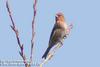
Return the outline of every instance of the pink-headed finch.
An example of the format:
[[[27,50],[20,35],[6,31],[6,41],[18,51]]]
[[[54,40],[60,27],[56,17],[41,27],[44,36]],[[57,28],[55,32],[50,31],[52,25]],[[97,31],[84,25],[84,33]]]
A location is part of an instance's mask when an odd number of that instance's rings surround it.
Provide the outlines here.
[[[65,39],[65,38],[69,33],[71,28],[69,27],[65,20],[65,18],[63,14],[64,13],[57,13],[55,17],[55,23],[50,36],[48,47],[46,51],[42,57],[43,58],[45,58],[46,59],[50,50],[53,46],[59,44],[57,43],[64,44],[62,42],[64,41],[61,41]]]

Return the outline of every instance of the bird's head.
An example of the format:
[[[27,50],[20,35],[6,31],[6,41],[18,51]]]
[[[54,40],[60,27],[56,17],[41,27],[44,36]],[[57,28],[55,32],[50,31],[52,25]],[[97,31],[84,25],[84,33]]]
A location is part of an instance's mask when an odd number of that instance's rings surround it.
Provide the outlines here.
[[[60,13],[57,13],[55,17],[57,23],[58,22],[65,22],[65,19],[63,13],[59,12]]]

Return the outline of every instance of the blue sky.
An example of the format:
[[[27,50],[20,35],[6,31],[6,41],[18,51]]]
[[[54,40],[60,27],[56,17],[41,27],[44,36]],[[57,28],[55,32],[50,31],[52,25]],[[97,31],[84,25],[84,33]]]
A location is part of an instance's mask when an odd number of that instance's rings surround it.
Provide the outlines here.
[[[65,16],[66,20],[67,23],[68,21],[68,24],[73,23],[73,27],[74,26],[71,32],[69,37],[64,41],[64,43],[63,47],[58,50],[54,56],[53,59],[48,62],[44,67],[85,67],[100,67],[100,26],[100,1],[98,0],[38,0],[37,9],[37,13],[35,27],[36,34],[35,35],[34,57],[34,62],[35,62],[39,63],[41,60],[41,58],[48,45],[49,37],[55,21],[55,14],[58,12],[63,12]],[[22,43],[24,44],[25,54],[26,52],[27,57],[29,57],[30,52],[30,48],[31,30],[31,23],[33,14],[32,3],[33,5],[33,0],[9,0],[9,2],[11,9],[13,12],[13,16],[16,25],[19,30]],[[6,9],[5,2],[7,0],[1,0],[0,3],[0,60],[21,60],[21,58],[18,52],[19,52],[19,48],[17,44],[14,32],[10,29],[11,22]]]

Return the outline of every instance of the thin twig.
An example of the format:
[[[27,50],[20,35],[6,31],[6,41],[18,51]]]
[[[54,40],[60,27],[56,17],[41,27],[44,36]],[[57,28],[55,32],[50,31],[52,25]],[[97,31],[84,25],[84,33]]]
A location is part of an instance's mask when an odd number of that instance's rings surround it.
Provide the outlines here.
[[[51,59],[55,53],[62,45],[61,43],[58,43],[54,48],[48,55],[46,59],[44,59],[40,65],[40,67],[43,67],[44,63],[45,65],[50,59],[51,61]],[[63,39],[62,42],[64,41]]]
[[[33,13],[32,25],[32,35],[31,44],[31,48],[30,61],[30,65],[32,62],[33,53],[34,41],[35,31],[34,30],[35,26],[34,28],[35,24],[36,13],[37,11],[36,10],[37,0],[34,0],[33,7],[34,15]]]
[[[58,49],[63,45],[59,43],[55,46],[55,47],[48,55],[46,59],[44,59],[40,65],[40,67],[44,67],[42,66],[49,61],[50,59],[51,61],[51,59],[57,50]],[[68,33],[67,36],[69,36],[70,32],[73,27],[73,24],[71,24],[69,25],[67,31],[68,29]],[[64,40],[65,39],[62,39],[62,43]]]
[[[23,43],[22,45],[20,41],[19,34],[18,29],[17,29],[14,21],[12,15],[8,2],[8,0],[6,2],[6,7],[9,14],[9,16],[11,20],[12,24],[11,27],[12,29],[15,33],[18,44],[20,48],[20,52],[19,53],[22,58],[25,65],[25,67],[28,67],[28,64],[26,60],[26,57],[23,50],[24,50],[23,45]]]

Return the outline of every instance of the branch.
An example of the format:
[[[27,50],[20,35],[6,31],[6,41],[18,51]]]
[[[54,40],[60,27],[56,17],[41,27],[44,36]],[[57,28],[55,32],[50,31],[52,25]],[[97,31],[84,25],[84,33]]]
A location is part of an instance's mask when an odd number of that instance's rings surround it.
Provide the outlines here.
[[[34,28],[35,24],[36,13],[37,11],[36,10],[37,0],[35,0],[33,4],[33,10],[34,12],[32,22],[32,35],[31,44],[31,48],[30,61],[30,66],[32,62],[33,52],[34,42],[34,38],[35,34],[34,30],[35,26]]]
[[[50,60],[51,60],[55,53],[63,44],[61,43],[57,43],[59,44],[55,45],[54,49],[49,53],[46,59],[44,59],[40,65],[40,67],[43,67],[44,63],[45,64]],[[62,43],[64,40],[63,38]]]
[[[44,59],[40,65],[40,67],[43,67],[44,63],[45,65],[50,59],[51,61],[51,59],[57,50],[61,47],[62,47],[63,44],[61,43],[65,40],[63,39],[60,44],[59,42],[54,48],[48,55],[46,59]],[[70,24],[68,27],[67,32],[68,32],[67,36],[69,36],[71,29],[73,28],[73,24]]]
[[[26,57],[23,50],[24,50],[23,45],[23,43],[22,45],[20,41],[19,34],[18,29],[17,29],[14,21],[12,15],[8,2],[8,0],[6,2],[6,7],[9,14],[9,16],[11,20],[12,24],[11,27],[12,29],[15,33],[18,44],[20,48],[20,52],[19,53],[22,58],[25,65],[25,67],[29,66],[28,65],[27,60],[26,62]]]

